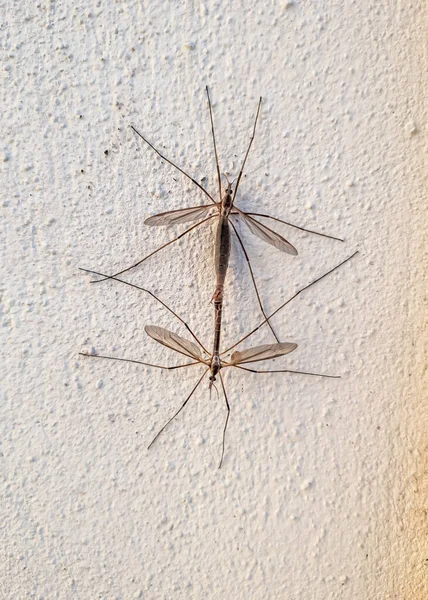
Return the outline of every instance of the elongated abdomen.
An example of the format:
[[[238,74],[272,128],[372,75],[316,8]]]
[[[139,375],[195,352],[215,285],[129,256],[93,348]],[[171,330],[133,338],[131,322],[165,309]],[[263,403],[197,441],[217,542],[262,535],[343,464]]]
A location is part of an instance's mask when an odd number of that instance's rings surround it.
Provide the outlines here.
[[[230,230],[227,217],[221,216],[218,223],[216,235],[215,250],[215,261],[216,283],[216,291],[214,295],[214,299],[218,298],[218,295],[222,293],[228,267],[230,252],[230,247],[231,243],[230,238]]]

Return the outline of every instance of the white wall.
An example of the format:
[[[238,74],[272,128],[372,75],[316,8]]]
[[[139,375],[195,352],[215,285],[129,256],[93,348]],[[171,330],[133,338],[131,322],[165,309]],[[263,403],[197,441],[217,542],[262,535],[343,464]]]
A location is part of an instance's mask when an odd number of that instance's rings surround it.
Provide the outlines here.
[[[426,129],[426,5],[421,1],[231,2],[21,2],[3,6],[2,188],[3,196],[2,416],[1,597],[8,599],[201,599],[425,599],[427,595],[427,414],[423,387],[423,292]],[[223,469],[217,470],[226,407],[205,386],[149,452],[146,446],[193,386],[198,371],[166,372],[120,363],[78,357],[79,350],[177,365],[177,358],[144,335],[144,324],[159,324],[185,335],[185,330],[154,301],[115,282],[91,285],[78,266],[114,271],[131,263],[181,230],[148,229],[142,222],[152,213],[204,202],[204,196],[135,139],[130,123],[216,193],[215,171],[204,87],[208,84],[212,93],[222,169],[235,176],[247,144],[259,95],[264,98],[256,139],[239,195],[239,205],[346,238],[346,244],[301,234],[279,224],[276,228],[299,248],[299,258],[285,256],[243,231],[267,309],[273,309],[300,287],[358,248],[359,257],[296,300],[273,320],[281,339],[299,343],[298,351],[274,365],[343,375],[339,381],[286,375],[225,374],[232,410]],[[213,227],[205,227],[128,275],[130,280],[157,293],[188,321],[207,344],[212,340]],[[234,243],[226,297],[224,342],[233,341],[261,320],[244,260]],[[271,341],[268,331],[260,331],[251,343]]]

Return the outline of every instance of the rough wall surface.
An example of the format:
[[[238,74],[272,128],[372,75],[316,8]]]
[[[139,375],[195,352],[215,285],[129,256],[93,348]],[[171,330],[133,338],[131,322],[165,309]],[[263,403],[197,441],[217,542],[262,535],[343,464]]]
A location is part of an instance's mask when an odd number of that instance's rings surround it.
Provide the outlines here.
[[[423,296],[427,115],[423,92],[427,87],[426,29],[427,7],[423,1],[286,1],[82,2],[14,0],[2,6],[2,348],[1,457],[2,471],[0,597],[7,599],[152,599],[423,600],[428,597],[426,402],[423,391]],[[341,379],[322,379],[286,374],[256,375],[237,371],[224,374],[232,410],[224,466],[218,470],[225,402],[204,385],[149,452],[147,445],[193,387],[200,368],[167,372],[136,365],[80,357],[80,351],[176,365],[180,359],[145,336],[144,324],[157,324],[186,335],[185,329],[149,296],[113,281],[92,285],[78,266],[115,272],[174,237],[181,229],[147,228],[143,223],[148,214],[205,202],[204,195],[135,138],[131,123],[215,194],[217,185],[204,85],[211,89],[222,172],[236,176],[247,145],[259,95],[264,96],[259,126],[239,195],[239,206],[346,238],[344,245],[267,221],[299,248],[298,258],[282,254],[241,229],[268,311],[358,248],[356,259],[294,300],[272,321],[281,338],[299,344],[295,353],[270,365],[342,375]],[[207,345],[212,338],[213,224],[206,224],[128,274],[127,279],[158,294],[183,317]],[[226,293],[224,343],[230,345],[261,320],[244,257],[234,241]],[[262,328],[251,342],[268,343],[273,338]]]

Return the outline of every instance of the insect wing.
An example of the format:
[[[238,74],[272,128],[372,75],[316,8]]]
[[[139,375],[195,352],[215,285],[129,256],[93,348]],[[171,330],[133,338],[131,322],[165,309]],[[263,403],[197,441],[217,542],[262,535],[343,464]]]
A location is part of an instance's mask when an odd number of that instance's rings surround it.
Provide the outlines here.
[[[296,349],[297,344],[293,343],[288,343],[283,343],[262,345],[247,349],[241,352],[239,351],[234,352],[231,356],[231,364],[235,365],[240,364],[265,360],[275,358],[289,353]]]
[[[240,216],[244,219],[251,232],[262,240],[280,250],[289,254],[297,255],[297,249],[279,234],[269,228],[263,224],[257,221],[243,211],[239,211]]]
[[[145,330],[148,335],[159,343],[167,347],[196,360],[201,361],[202,357],[200,350],[195,344],[170,331],[157,326],[146,326]]]
[[[175,210],[157,214],[148,218],[143,222],[147,225],[156,226],[166,226],[175,225],[191,221],[195,221],[204,216],[213,208],[213,205],[204,205],[200,206]]]

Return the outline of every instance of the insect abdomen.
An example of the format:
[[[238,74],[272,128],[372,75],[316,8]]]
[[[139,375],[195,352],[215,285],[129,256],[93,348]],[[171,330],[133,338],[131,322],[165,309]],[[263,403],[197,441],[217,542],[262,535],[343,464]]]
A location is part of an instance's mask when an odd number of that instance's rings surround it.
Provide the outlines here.
[[[231,243],[230,238],[230,232],[228,219],[224,217],[220,217],[217,229],[215,251],[216,285],[223,287],[228,267],[230,252],[230,247]]]

